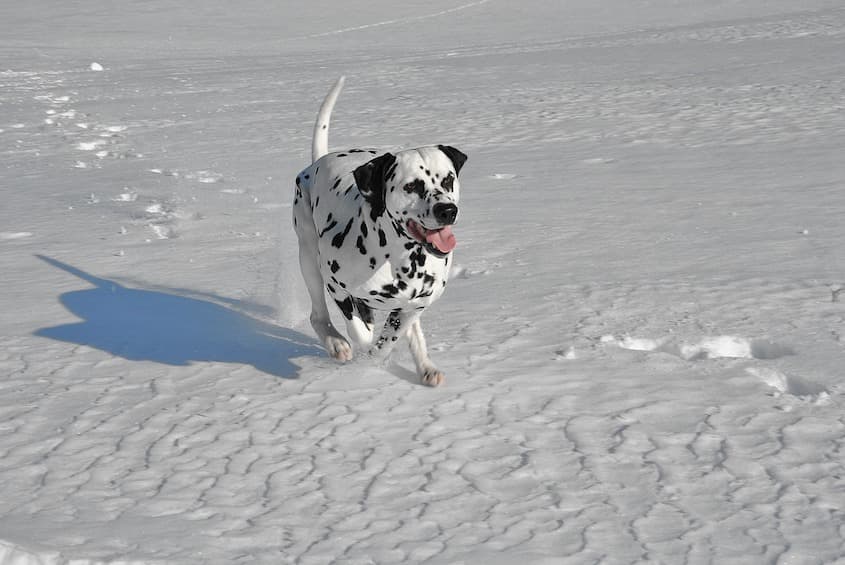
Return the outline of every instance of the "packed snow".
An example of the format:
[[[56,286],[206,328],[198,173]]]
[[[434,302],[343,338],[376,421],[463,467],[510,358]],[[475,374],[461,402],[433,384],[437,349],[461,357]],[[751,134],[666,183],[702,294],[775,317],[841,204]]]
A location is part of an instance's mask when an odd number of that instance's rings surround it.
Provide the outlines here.
[[[845,563],[845,158],[845,10],[840,1],[544,0],[281,2],[36,2],[2,3],[0,10],[0,565],[251,563],[321,564]],[[348,80],[333,116],[330,147],[396,149],[443,142],[467,152],[451,285],[422,319],[433,359],[447,376],[440,389],[420,385],[405,347],[380,366],[361,356],[344,365],[329,359],[313,335],[290,217],[294,176],[308,163],[312,122],[324,93],[341,74]]]

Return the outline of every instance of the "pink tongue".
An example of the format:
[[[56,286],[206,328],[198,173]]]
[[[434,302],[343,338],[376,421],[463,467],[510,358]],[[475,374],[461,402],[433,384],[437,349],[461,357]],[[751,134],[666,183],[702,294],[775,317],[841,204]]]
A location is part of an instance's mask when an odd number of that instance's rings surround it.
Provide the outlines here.
[[[426,241],[431,244],[442,253],[449,253],[456,247],[456,239],[449,225],[445,227],[435,231],[429,231],[425,237]]]

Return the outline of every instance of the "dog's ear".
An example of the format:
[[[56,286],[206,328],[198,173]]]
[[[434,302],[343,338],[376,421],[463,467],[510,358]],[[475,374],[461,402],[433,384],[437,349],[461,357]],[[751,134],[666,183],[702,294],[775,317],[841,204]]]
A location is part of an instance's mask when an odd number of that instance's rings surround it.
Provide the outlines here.
[[[388,152],[373,159],[355,169],[353,173],[358,190],[370,205],[372,218],[375,219],[383,213],[385,208],[385,195],[386,191],[385,182],[388,175],[396,160],[396,156]]]
[[[461,169],[468,158],[463,152],[451,146],[445,145],[438,145],[438,147],[452,162],[454,166],[456,174],[459,174]]]

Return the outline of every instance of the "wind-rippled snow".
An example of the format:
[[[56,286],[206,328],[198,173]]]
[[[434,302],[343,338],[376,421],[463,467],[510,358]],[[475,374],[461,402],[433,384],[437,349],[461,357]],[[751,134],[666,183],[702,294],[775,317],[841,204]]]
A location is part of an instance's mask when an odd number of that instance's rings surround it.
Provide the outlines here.
[[[10,2],[0,7],[0,308],[0,564],[124,563],[838,563],[845,560],[844,348],[845,210],[845,11],[838,2],[612,1],[332,2],[293,6],[257,1],[178,6],[156,1],[115,7],[87,0],[68,4]],[[341,366],[326,358],[307,322],[309,307],[289,218],[294,176],[308,161],[312,121],[326,89],[343,73],[348,80],[333,117],[330,146],[395,148],[447,142],[467,153],[453,278],[443,298],[422,317],[432,356],[446,374],[445,387],[421,387],[404,349],[382,368],[360,359]]]

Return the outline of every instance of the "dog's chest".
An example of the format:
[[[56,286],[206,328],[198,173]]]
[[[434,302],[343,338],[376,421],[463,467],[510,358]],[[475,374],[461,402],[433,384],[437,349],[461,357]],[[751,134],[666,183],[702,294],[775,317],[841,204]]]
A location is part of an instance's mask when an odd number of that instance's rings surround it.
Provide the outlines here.
[[[429,254],[418,244],[410,244],[388,240],[383,247],[379,236],[371,237],[371,227],[365,237],[359,231],[350,245],[337,248],[330,245],[320,245],[323,275],[330,293],[341,298],[350,295],[360,299],[375,309],[388,310],[423,308],[435,301],[442,293],[447,283],[450,256],[438,257]]]

